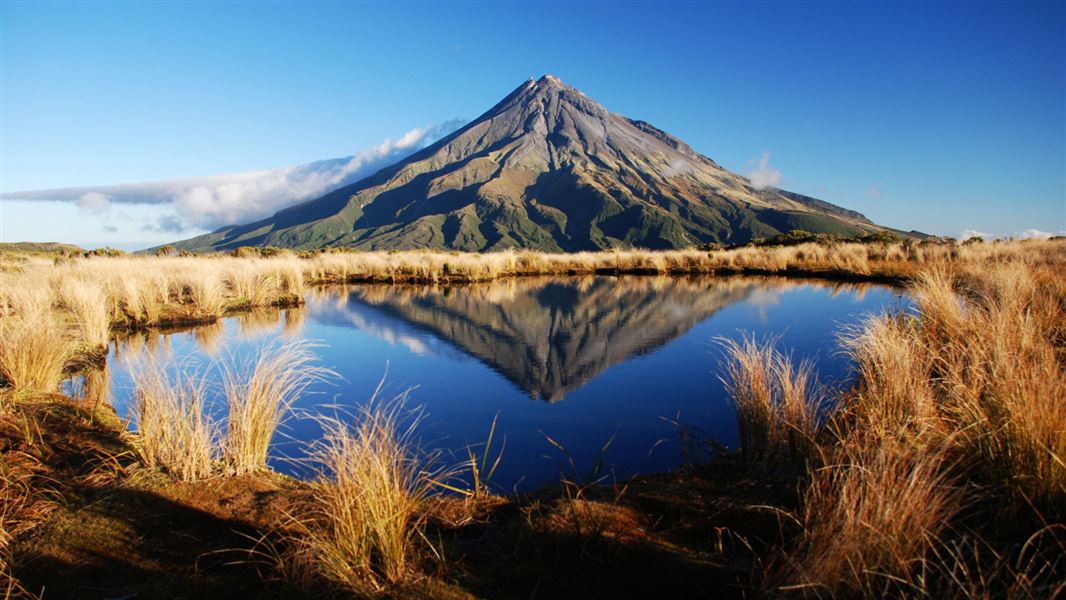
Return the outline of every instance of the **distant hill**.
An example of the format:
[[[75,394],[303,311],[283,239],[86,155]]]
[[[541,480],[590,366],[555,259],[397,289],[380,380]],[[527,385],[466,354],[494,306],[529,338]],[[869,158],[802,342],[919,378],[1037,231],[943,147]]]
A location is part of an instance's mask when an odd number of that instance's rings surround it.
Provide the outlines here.
[[[725,169],[676,138],[647,123],[612,113],[578,90],[547,74],[538,81],[530,79],[475,121],[429,147],[369,177],[255,223],[231,226],[174,244],[179,248],[197,251],[227,250],[242,246],[271,246],[307,249],[336,245],[372,249],[438,248],[479,251],[516,247],[555,251],[578,251],[630,246],[658,249],[685,247],[712,242],[736,245],[757,237],[771,237],[794,229],[848,236],[887,231],[858,213],[815,198],[774,188],[756,189],[748,179]]]
[[[13,243],[0,243],[0,253],[22,253],[45,254],[72,254],[85,252],[85,250],[75,245],[63,243],[51,242],[15,242]]]

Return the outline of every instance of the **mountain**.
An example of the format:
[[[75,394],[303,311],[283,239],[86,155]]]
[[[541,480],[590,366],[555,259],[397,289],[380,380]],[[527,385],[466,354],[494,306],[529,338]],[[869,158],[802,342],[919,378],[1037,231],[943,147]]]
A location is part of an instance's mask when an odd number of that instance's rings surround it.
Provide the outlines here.
[[[335,301],[316,299],[309,306],[312,318],[320,322],[356,327],[365,332],[405,346],[416,352],[459,352],[477,358],[534,398],[553,402],[563,399],[567,392],[584,386],[610,366],[650,352],[675,339],[721,309],[745,299],[764,286],[759,280],[746,278],[700,279],[642,277],[590,277],[555,279],[525,278],[504,280],[445,289],[413,286],[354,286]],[[454,349],[440,348],[433,338],[450,343]]]
[[[537,81],[530,79],[479,118],[436,143],[364,179],[251,224],[227,227],[174,245],[194,251],[226,250],[247,245],[309,249],[327,246],[346,246],[367,249],[436,248],[479,251],[518,247],[558,252],[629,246],[660,249],[685,247],[708,242],[737,243],[799,229],[820,233],[851,235],[883,230],[860,214],[811,197],[772,188],[756,189],[747,178],[728,171],[679,140],[649,124],[612,113],[580,91],[547,74]]]

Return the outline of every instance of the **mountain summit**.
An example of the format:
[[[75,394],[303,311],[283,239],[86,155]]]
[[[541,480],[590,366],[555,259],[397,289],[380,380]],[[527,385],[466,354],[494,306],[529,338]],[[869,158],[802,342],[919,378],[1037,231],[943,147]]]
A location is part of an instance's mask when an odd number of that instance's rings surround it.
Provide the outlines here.
[[[756,189],[748,179],[724,169],[676,138],[647,123],[617,115],[554,76],[546,75],[537,80],[529,79],[483,115],[442,140],[362,180],[250,224],[228,227],[176,244],[190,250],[224,250],[247,245],[301,248],[348,246],[369,249],[433,248],[481,251],[515,247],[567,252],[615,247],[676,248],[711,242],[739,243],[796,229],[848,235],[884,230],[860,214],[820,200],[774,188]]]

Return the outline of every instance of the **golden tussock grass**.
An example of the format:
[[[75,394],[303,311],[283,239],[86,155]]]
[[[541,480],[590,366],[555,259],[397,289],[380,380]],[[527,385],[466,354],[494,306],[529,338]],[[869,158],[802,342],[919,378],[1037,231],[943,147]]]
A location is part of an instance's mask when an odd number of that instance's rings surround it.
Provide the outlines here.
[[[206,405],[206,379],[182,369],[172,375],[167,372],[166,365],[154,356],[148,356],[131,370],[134,388],[133,419],[136,429],[134,444],[143,462],[150,467],[163,469],[177,478],[186,481],[203,479],[212,475],[217,436],[216,425],[209,417]]]
[[[182,286],[188,303],[194,307],[198,316],[216,317],[222,314],[226,305],[225,290],[224,282],[209,272],[194,272],[187,275],[182,281]]]
[[[861,422],[862,427],[882,439],[896,436],[927,435],[939,429],[937,421],[938,414],[934,390],[933,369],[924,340],[917,334],[920,324],[914,317],[899,315],[878,315],[870,317],[858,328],[844,333],[842,340],[856,364],[860,385],[847,407],[852,417]]]
[[[727,382],[737,409],[744,455],[750,464],[802,466],[798,535],[778,550],[764,581],[767,592],[825,596],[931,595],[994,596],[1004,588],[987,561],[953,568],[948,561],[983,545],[955,530],[957,524],[988,518],[974,506],[994,506],[1000,516],[1032,511],[1056,527],[1066,505],[1066,320],[1066,242],[1048,241],[986,244],[848,244],[656,252],[632,250],[554,255],[523,251],[476,254],[437,252],[332,252],[253,259],[228,257],[92,258],[55,265],[32,260],[0,275],[0,375],[17,389],[54,389],[70,355],[71,337],[99,340],[106,329],[157,324],[171,314],[217,317],[232,308],[274,304],[302,293],[308,283],[363,281],[484,281],[508,276],[634,272],[663,274],[752,272],[867,277],[910,281],[914,312],[872,317],[845,339],[859,376],[857,386],[826,406],[810,365],[751,339],[727,344]],[[294,523],[292,569],[306,569],[361,594],[379,594],[415,575],[422,555],[425,502],[438,480],[412,438],[413,427],[401,400],[371,402],[353,418],[323,418],[324,436],[312,453],[322,472],[314,483],[313,512]],[[248,373],[230,375],[227,393],[232,418],[223,438],[207,414],[204,382],[186,374],[169,377],[161,364],[148,363],[134,374],[137,447],[146,465],[162,467],[184,480],[208,477],[223,456],[235,473],[262,469],[272,439],[296,395],[306,387],[310,362],[266,356]],[[995,548],[1019,579],[1057,571],[1025,548]],[[101,327],[100,305],[111,322]],[[90,288],[81,299],[72,286]]]
[[[223,455],[228,467],[238,475],[265,469],[269,447],[278,429],[290,413],[293,404],[312,383],[337,376],[332,371],[316,365],[313,345],[303,341],[294,341],[281,344],[276,343],[265,346],[257,352],[257,358],[235,366],[224,363],[222,367],[222,383],[228,406],[227,433]]]
[[[1021,499],[1049,507],[1066,504],[1066,350],[1062,333],[1066,323],[1066,286],[1061,271],[1037,269],[1020,264],[999,265],[979,275],[967,275],[955,278],[935,273],[919,279],[913,287],[919,308],[922,327],[914,333],[924,339],[935,375],[937,406],[952,425],[962,454],[973,457],[983,476]]]
[[[916,274],[910,286],[915,309],[902,314],[873,316],[843,337],[855,365],[859,382],[838,400],[816,449],[828,466],[810,471],[796,521],[801,525],[799,537],[778,551],[762,585],[770,592],[822,597],[878,597],[889,595],[977,598],[1006,594],[1011,597],[1043,597],[1066,590],[1061,581],[1066,487],[1066,290],[1061,265],[1037,256],[1005,256],[981,269],[938,264]],[[726,343],[729,356],[727,383],[737,406],[743,452],[784,460],[779,431],[798,431],[793,413],[780,409],[781,358],[771,345],[747,340]],[[1043,523],[1028,542],[995,546],[963,528],[990,517],[1023,523]]]
[[[351,418],[344,416],[319,418],[325,434],[314,446],[311,458],[321,471],[314,484],[314,509],[311,514],[295,520],[290,540],[295,555],[289,558],[289,568],[309,570],[340,586],[361,594],[376,595],[402,584],[418,572],[427,500],[434,488],[437,477],[430,467],[431,462],[420,450],[412,437],[421,412],[406,409],[406,395],[382,401],[376,395]]]
[[[57,388],[65,365],[72,355],[72,343],[65,329],[51,308],[47,293],[42,290],[22,289],[17,297],[7,296],[8,306],[4,316],[0,318],[0,378],[9,386],[20,392],[53,391]]]
[[[105,346],[109,342],[112,313],[108,305],[108,298],[104,290],[76,279],[67,279],[60,282],[57,295],[61,304],[69,313],[76,324],[83,343],[93,347]]]
[[[918,589],[921,583],[916,579],[950,521],[961,509],[962,495],[945,473],[943,453],[901,445],[885,444],[858,435],[847,442],[842,452],[843,462],[816,469],[803,496],[799,519],[802,531],[796,546],[784,554],[770,576],[767,586],[778,591],[801,592],[805,595],[835,597],[884,597]]]
[[[932,439],[948,437],[987,480],[1023,499],[1047,505],[1066,500],[1066,374],[1062,333],[1066,318],[1066,290],[1055,271],[1016,263],[995,265],[983,272],[957,275],[937,269],[921,273],[911,287],[918,314],[874,317],[846,341],[859,367],[860,384],[851,410],[865,428],[886,436]]]
[[[752,336],[738,341],[722,340],[726,358],[724,382],[737,414],[741,450],[744,461],[772,467],[787,465],[802,467],[816,459],[818,431],[825,407],[824,396],[813,376],[813,363],[806,361],[796,364],[790,355],[777,351],[773,342],[758,343]]]
[[[50,308],[66,308],[91,344],[106,340],[108,329],[210,320],[230,310],[301,302],[308,283],[339,283],[359,281],[421,282],[482,281],[525,275],[565,275],[603,273],[688,274],[743,273],[830,276],[900,280],[912,278],[929,267],[944,266],[962,273],[980,271],[997,264],[1016,262],[1034,266],[1061,264],[1066,256],[1066,241],[1051,240],[958,245],[947,243],[839,243],[827,245],[810,243],[779,247],[746,247],[729,250],[706,251],[694,249],[663,251],[629,249],[561,254],[514,250],[480,254],[425,250],[374,252],[327,251],[299,257],[290,251],[263,258],[241,258],[229,255],[206,255],[193,257],[155,256],[128,256],[77,258],[55,263],[35,258],[19,262],[0,272],[0,290],[11,291],[2,295],[19,296],[20,290],[51,289],[44,299]],[[104,302],[108,323],[104,324],[99,303]]]
[[[230,302],[237,306],[251,306],[256,307],[268,305],[278,297],[281,291],[280,280],[276,272],[263,270],[257,267],[256,263],[259,259],[241,259],[240,263],[232,266],[224,276],[229,289]]]
[[[144,463],[150,467],[163,469],[180,479],[190,481],[208,477],[216,471],[215,460],[222,459],[226,473],[240,475],[265,470],[269,449],[280,427],[290,414],[294,402],[301,397],[312,383],[336,377],[333,372],[315,364],[314,344],[304,341],[265,344],[254,352],[254,357],[240,362],[234,357],[217,360],[198,369],[192,364],[179,364],[170,372],[165,358],[153,353],[130,357],[129,368],[134,387],[133,421],[136,426],[135,444]],[[224,419],[211,417],[212,408],[224,402],[227,411]],[[207,385],[212,372],[219,372],[220,386]]]

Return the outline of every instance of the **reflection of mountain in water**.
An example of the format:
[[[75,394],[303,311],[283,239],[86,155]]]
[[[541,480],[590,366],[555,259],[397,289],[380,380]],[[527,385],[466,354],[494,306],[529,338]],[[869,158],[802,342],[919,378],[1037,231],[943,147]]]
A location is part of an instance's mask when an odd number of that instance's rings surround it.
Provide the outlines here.
[[[339,301],[335,309],[314,309],[316,319],[355,325],[368,333],[408,345],[415,343],[422,347],[429,331],[489,365],[535,398],[560,400],[566,391],[579,388],[609,366],[650,351],[679,336],[720,309],[748,297],[760,285],[752,279],[686,279],[639,277],[625,278],[591,277],[560,279],[514,279],[474,285],[435,287],[391,286],[362,286],[351,289],[346,305]]]
[[[428,331],[421,325],[409,322],[403,318],[357,300],[349,287],[329,289],[326,294],[340,294],[333,298],[332,302],[319,297],[311,299],[307,307],[317,322],[355,328],[362,332],[383,340],[392,345],[399,345],[418,355],[442,356],[455,360],[468,360],[468,356],[457,350],[446,340],[442,340],[435,331]]]

